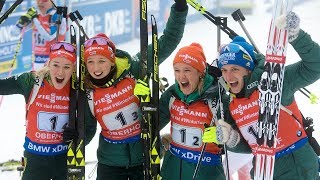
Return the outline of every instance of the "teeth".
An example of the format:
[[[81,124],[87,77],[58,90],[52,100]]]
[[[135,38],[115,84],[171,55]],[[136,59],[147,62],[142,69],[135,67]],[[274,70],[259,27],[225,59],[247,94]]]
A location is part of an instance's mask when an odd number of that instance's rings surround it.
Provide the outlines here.
[[[93,73],[97,76],[99,76],[103,73],[101,72],[99,73]]]

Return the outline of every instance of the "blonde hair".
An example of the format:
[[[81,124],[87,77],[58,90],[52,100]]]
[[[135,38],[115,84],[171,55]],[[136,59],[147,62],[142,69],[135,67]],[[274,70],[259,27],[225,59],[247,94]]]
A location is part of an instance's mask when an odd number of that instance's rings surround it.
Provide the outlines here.
[[[35,76],[37,76],[41,78],[45,79],[52,85],[53,85],[51,79],[50,74],[49,63],[45,63],[44,67],[43,67],[40,69],[34,72]]]
[[[198,92],[200,96],[202,91],[203,91],[204,85],[204,77],[200,76],[200,80],[199,81],[197,89],[198,87]]]

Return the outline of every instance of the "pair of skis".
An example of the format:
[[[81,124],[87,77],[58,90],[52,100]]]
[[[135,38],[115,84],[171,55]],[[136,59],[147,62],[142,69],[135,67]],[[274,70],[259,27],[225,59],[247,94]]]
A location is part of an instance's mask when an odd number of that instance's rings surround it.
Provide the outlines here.
[[[139,78],[148,84],[150,80],[152,83],[152,92],[151,97],[140,97],[140,107],[142,112],[141,129],[141,135],[142,143],[144,150],[143,154],[144,156],[144,162],[143,166],[144,180],[160,180],[160,158],[159,154],[160,150],[159,117],[158,107],[159,103],[159,78],[158,55],[158,39],[156,22],[154,16],[151,16],[152,32],[152,59],[148,58],[148,31],[147,0],[140,0],[140,64],[141,70]]]
[[[67,180],[85,180],[85,147],[84,140],[85,124],[84,126],[85,118],[85,101],[87,101],[86,90],[85,92],[84,82],[86,70],[84,59],[84,48],[85,36],[80,30],[79,32],[80,54],[77,62],[78,72],[76,67],[72,74],[70,86],[70,95],[69,118],[69,127],[72,129],[76,129],[78,133],[78,138],[71,141],[68,146],[67,157]],[[71,25],[70,28],[70,37],[71,43],[77,47],[77,40],[75,27]]]
[[[276,27],[276,20],[279,16],[288,14],[292,10],[293,2],[292,0],[277,0],[274,2],[273,13],[269,32],[264,71],[260,80],[259,95],[259,107],[260,105],[259,117],[257,125],[257,146],[254,151],[255,159],[255,169],[254,180],[266,180],[273,179],[275,156],[277,144],[277,139],[279,119],[283,81],[286,60],[286,56],[288,41],[288,30],[284,29],[280,29]]]

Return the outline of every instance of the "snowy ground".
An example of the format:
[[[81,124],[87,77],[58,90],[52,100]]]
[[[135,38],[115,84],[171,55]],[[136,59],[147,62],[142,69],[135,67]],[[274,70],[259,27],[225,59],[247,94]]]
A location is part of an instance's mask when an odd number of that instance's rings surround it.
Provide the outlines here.
[[[1,120],[0,123],[0,130],[1,134],[0,139],[1,145],[0,162],[6,161],[10,159],[20,159],[23,153],[24,129],[24,100],[21,96],[13,95],[11,96],[6,96],[0,109]],[[212,62],[216,57],[216,41],[217,37],[216,28],[211,22],[204,18],[199,21],[192,23],[187,23],[183,39],[178,48],[196,42],[202,45],[207,58],[207,62]],[[265,52],[266,46],[268,26],[270,19],[270,14],[265,10],[270,8],[271,4],[263,4],[263,1],[256,1],[255,15],[247,15],[244,23],[261,52]],[[309,0],[294,7],[294,11],[301,17],[301,27],[309,33],[315,41],[320,42],[320,33],[318,32],[317,23],[320,18],[318,11],[320,8],[320,1],[316,0]],[[314,136],[318,140],[320,140],[320,117],[318,111],[320,104],[311,105],[305,96],[297,91],[296,98],[301,110],[305,116],[314,118],[315,129]],[[160,76],[164,76],[168,78],[170,84],[174,83],[172,67],[172,61],[177,49],[164,63],[160,65]],[[86,160],[92,162],[96,162],[96,154],[98,133],[93,140],[86,148]],[[127,43],[118,45],[118,48],[126,50],[133,54],[139,51],[139,40],[137,39]],[[228,16],[228,26],[239,34],[245,36],[238,23],[234,22],[230,15],[220,15],[223,16]],[[9,180],[19,179],[19,173],[15,171],[10,172],[0,172],[0,179]],[[290,46],[288,50],[288,63],[293,63],[300,59]],[[320,81],[306,87],[320,97]],[[95,163],[91,163],[86,166],[86,171],[87,177],[94,168]],[[222,44],[230,42],[229,38],[222,33]],[[167,127],[160,132],[165,133],[169,132],[169,128]],[[89,179],[95,179],[95,172],[92,178]]]

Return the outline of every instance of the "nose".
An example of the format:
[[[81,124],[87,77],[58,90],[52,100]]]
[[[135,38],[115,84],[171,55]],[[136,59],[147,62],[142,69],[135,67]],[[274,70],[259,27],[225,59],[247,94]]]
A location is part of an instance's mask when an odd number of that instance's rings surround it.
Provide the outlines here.
[[[98,70],[100,67],[98,63],[94,63],[93,66],[94,70]]]
[[[63,67],[59,67],[58,70],[57,74],[58,72],[58,75],[63,75],[64,73]]]

